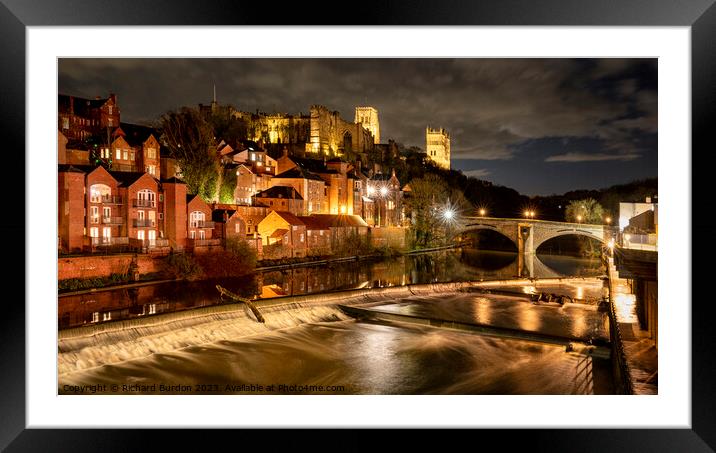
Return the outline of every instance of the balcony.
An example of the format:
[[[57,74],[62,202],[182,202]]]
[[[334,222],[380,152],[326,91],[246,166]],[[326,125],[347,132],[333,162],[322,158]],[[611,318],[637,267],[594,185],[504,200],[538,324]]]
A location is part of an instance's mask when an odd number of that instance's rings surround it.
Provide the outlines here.
[[[129,237],[89,237],[91,246],[101,246],[122,245],[129,245]]]
[[[203,221],[199,220],[201,221],[190,221],[190,228],[208,228],[213,229],[215,224],[215,222],[211,221]]]
[[[222,242],[221,239],[192,239],[187,239],[187,244],[190,248],[195,247],[215,247],[222,246]]]
[[[132,202],[133,207],[146,208],[152,208],[156,207],[156,200],[142,199],[133,199]]]
[[[123,224],[123,218],[121,217],[103,217],[102,220],[102,224],[113,225],[119,225]],[[93,220],[95,220],[94,217]],[[95,223],[97,222],[92,222]]]
[[[163,239],[149,239],[144,242],[146,243],[148,248],[154,248],[169,247],[169,240],[165,238],[161,238]]]
[[[117,196],[105,195],[103,196],[94,196],[90,198],[90,203],[98,203],[114,205],[122,205],[122,196]]]
[[[155,220],[151,219],[133,219],[133,227],[137,228],[138,227],[155,227],[156,223]]]

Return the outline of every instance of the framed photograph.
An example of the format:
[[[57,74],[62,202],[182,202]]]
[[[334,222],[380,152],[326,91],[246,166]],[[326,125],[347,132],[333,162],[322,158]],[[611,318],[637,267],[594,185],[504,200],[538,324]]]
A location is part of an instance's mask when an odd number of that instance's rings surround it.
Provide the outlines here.
[[[706,272],[692,260],[691,241],[711,231],[705,216],[692,220],[693,209],[707,192],[692,150],[713,147],[708,124],[716,107],[715,7],[711,1],[602,4],[580,1],[450,3],[436,8],[399,2],[374,8],[359,4],[352,13],[317,23],[316,5],[295,5],[276,10],[264,5],[157,1],[146,4],[1,1],[0,18],[5,81],[0,109],[9,141],[6,189],[25,190],[25,216],[9,215],[7,237],[25,237],[25,305],[6,302],[3,336],[6,366],[0,403],[5,416],[0,441],[10,451],[151,447],[171,437],[187,445],[204,445],[206,435],[185,430],[135,432],[143,428],[479,428],[480,442],[504,442],[505,428],[522,431],[530,449],[598,451],[714,451],[716,443],[709,310],[690,286]],[[20,240],[10,240],[9,258],[20,255]],[[435,440],[435,432],[414,431],[418,437]],[[10,184],[10,175],[25,175],[24,183]],[[221,429],[214,440],[233,439]]]

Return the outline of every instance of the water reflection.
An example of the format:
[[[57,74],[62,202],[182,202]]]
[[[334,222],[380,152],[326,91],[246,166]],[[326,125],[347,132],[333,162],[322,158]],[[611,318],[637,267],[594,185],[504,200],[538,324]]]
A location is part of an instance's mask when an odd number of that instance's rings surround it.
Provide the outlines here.
[[[58,323],[60,329],[115,320],[127,319],[208,306],[223,303],[214,286],[219,283],[246,298],[265,299],[284,296],[301,295],[347,289],[384,287],[427,283],[478,280],[507,279],[520,275],[519,261],[516,253],[479,251],[474,249],[461,249],[398,257],[383,261],[344,262],[318,266],[260,272],[246,277],[195,282],[176,282],[62,297],[58,304]],[[553,276],[555,272],[565,276],[581,276],[600,275],[599,261],[567,257],[535,256],[534,276],[541,278]]]

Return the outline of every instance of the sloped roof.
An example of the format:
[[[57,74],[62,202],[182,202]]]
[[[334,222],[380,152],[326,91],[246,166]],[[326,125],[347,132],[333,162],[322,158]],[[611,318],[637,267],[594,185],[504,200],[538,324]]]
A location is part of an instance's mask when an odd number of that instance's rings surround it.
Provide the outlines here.
[[[314,214],[310,216],[315,222],[317,222],[326,228],[331,227],[367,227],[368,225],[359,215],[335,214]]]
[[[121,186],[128,187],[135,183],[139,179],[147,173],[141,172],[133,172],[113,171],[109,171],[110,174]]]
[[[295,167],[275,176],[275,178],[300,179],[307,179],[323,181],[321,177],[303,168],[299,167]]]
[[[160,135],[156,129],[146,126],[121,122],[120,124],[120,128],[125,134],[124,138],[130,146],[140,146],[153,134],[158,141]]]
[[[289,231],[286,229],[278,229],[274,231],[269,237],[273,238],[277,238],[281,237],[286,233]]]
[[[95,168],[91,166],[87,165],[80,165],[62,164],[58,164],[58,173],[68,172],[83,173],[87,173]]]
[[[329,226],[325,222],[318,218],[314,216],[301,216],[297,217],[306,225],[307,230],[329,230]]]
[[[255,198],[277,198],[290,199],[303,200],[303,198],[293,187],[289,186],[283,186],[277,185],[263,191],[259,192],[254,195]]]
[[[282,218],[288,223],[291,225],[304,225],[304,224],[298,217],[291,213],[286,211],[273,211]]]
[[[220,222],[223,223],[224,221],[224,214],[228,215],[227,216],[227,220],[232,218],[231,217],[237,212],[236,210],[226,209],[216,209],[212,210],[212,221],[216,222]]]

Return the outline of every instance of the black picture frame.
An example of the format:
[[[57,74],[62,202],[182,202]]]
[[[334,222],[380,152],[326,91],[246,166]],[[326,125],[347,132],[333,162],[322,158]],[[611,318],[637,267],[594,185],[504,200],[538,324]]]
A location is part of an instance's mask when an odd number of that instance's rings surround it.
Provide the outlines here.
[[[278,8],[263,2],[171,0],[117,1],[101,0],[0,0],[0,53],[4,67],[0,75],[0,124],[3,131],[6,173],[2,179],[3,194],[24,187],[24,175],[33,158],[25,147],[26,26],[136,25],[322,25],[323,21],[336,25],[433,25],[456,26],[470,25],[607,26],[691,26],[692,102],[692,149],[701,151],[692,155],[692,206],[710,206],[706,184],[708,164],[697,165],[705,153],[715,149],[712,131],[716,107],[716,7],[713,0],[624,0],[618,1],[582,0],[511,0],[418,2],[400,1],[375,5],[351,2],[345,9],[335,2],[295,2]],[[0,392],[0,446],[9,451],[82,451],[89,450],[116,451],[139,447],[143,450],[166,447],[170,438],[184,449],[206,448],[228,441],[233,448],[247,446],[248,437],[260,436],[262,444],[271,448],[294,447],[304,440],[312,446],[329,447],[324,433],[291,431],[285,435],[259,433],[239,437],[232,431],[212,430],[211,436],[191,430],[148,430],[46,429],[26,429],[25,370],[25,308],[18,300],[26,300],[23,288],[17,296],[5,301],[0,320],[0,349],[3,361]],[[526,446],[532,451],[714,451],[716,445],[716,362],[712,358],[714,336],[708,298],[697,298],[689,282],[684,282],[684,300],[663,302],[668,307],[692,302],[692,429],[560,429],[468,432],[471,444],[489,447],[493,441],[504,447]],[[371,438],[334,430],[342,449],[375,448]],[[31,239],[26,236],[24,214],[7,219],[0,227],[6,237]],[[426,444],[435,440],[448,447],[458,440],[433,431],[411,430],[409,439]],[[693,237],[711,237],[716,227],[709,224],[707,215],[689,220]],[[697,267],[697,256],[708,251],[703,247],[691,255],[693,289],[702,289],[708,267]],[[18,240],[5,242],[7,255],[15,260],[24,255]],[[8,282],[25,280],[25,268],[15,261]],[[384,448],[406,437],[395,437],[379,444]],[[316,11],[335,12],[333,16],[322,18]],[[13,183],[10,173],[22,179]],[[564,414],[571,419],[580,414]]]

